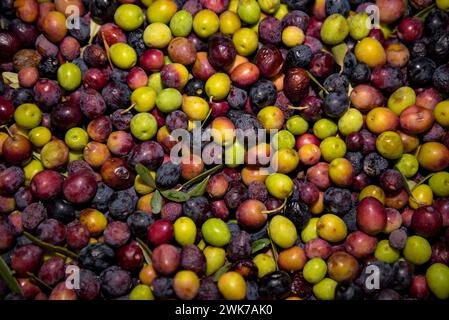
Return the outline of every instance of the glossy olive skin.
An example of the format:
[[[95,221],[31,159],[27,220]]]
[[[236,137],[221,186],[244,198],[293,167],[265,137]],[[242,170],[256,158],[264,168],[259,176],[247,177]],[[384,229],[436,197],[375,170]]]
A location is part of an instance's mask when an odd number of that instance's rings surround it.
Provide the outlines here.
[[[293,102],[299,102],[307,94],[310,83],[309,77],[307,73],[304,69],[300,68],[290,68],[286,73],[284,79],[284,91],[288,98]]]
[[[256,59],[256,63],[259,68],[262,75],[267,78],[270,78],[278,74],[282,67],[283,62],[283,58],[281,53],[278,48],[272,45],[268,45],[263,47],[257,52]]]
[[[117,1],[115,0],[94,0],[90,2],[90,7],[89,7],[91,14],[92,17],[97,23],[102,24],[113,20],[113,17],[118,5]]]
[[[270,300],[279,299],[283,299],[287,297],[290,291],[291,281],[290,276],[286,272],[282,271],[276,271],[266,275],[260,280],[259,287],[259,295],[264,298]]]

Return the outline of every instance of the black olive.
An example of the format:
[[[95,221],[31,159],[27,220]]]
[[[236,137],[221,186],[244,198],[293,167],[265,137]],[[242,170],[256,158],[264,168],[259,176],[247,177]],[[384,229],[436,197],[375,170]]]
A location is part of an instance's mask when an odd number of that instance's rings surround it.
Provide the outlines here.
[[[276,271],[266,275],[260,279],[259,288],[259,294],[260,298],[265,299],[284,299],[289,295],[292,282],[290,276],[286,272],[282,271]]]

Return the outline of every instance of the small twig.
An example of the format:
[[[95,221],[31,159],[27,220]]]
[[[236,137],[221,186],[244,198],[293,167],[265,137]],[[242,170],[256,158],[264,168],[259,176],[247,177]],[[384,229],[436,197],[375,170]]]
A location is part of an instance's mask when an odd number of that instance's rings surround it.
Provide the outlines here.
[[[136,103],[133,103],[131,106],[126,109],[122,111],[121,112],[120,114],[122,115],[131,111],[136,105]]]
[[[14,137],[13,133],[10,131],[7,125],[2,125],[0,128],[1,129],[5,129],[5,130],[10,137]]]
[[[434,8],[436,7],[436,3],[433,3],[433,4],[425,8],[416,14],[415,13],[415,17],[421,18],[423,16],[429,12]]]
[[[148,247],[144,241],[137,237],[136,238],[136,242],[137,240],[138,244],[141,248],[143,252],[144,256],[145,259],[147,264],[150,265],[152,264],[152,259],[151,261],[152,254],[151,250]]]
[[[266,214],[270,214],[275,213],[282,210],[286,206],[287,202],[287,198],[285,198],[283,203],[280,207],[270,210],[264,210],[260,213]]]
[[[310,108],[310,106],[300,107],[296,107],[291,105],[287,105],[287,108],[295,110],[308,110],[306,109]]]
[[[38,277],[34,274],[30,272],[27,272],[27,275],[42,288],[44,288],[50,292],[54,289],[44,281]]]
[[[432,9],[436,7],[436,3],[434,3],[428,7],[425,8],[414,15],[414,17],[416,17],[422,20],[424,20],[426,14],[430,12]],[[392,30],[391,35],[394,37],[398,30],[398,26],[397,26]]]
[[[207,114],[205,119],[203,121],[201,125],[201,127],[202,129],[209,118],[212,112],[212,110],[210,107],[209,110],[208,114]]]
[[[38,153],[34,151],[33,151],[32,155],[34,159],[35,158],[37,160],[41,161],[41,155]]]
[[[267,231],[269,239],[271,244],[273,254],[274,262],[275,260],[276,271],[279,271],[278,260],[278,253],[275,245],[271,237],[270,232],[268,227],[267,230]]]
[[[327,94],[329,94],[329,93],[321,83],[308,71],[306,69],[306,72],[311,80]]]
[[[111,69],[114,69],[113,63],[112,63],[110,55],[110,48],[104,36],[103,37],[103,44],[104,44],[107,56]]]

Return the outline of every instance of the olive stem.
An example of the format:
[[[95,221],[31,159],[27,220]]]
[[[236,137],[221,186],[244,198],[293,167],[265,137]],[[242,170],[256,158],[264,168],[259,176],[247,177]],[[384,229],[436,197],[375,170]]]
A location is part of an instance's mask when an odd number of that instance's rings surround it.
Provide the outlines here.
[[[209,111],[202,123],[201,128],[203,128],[203,127],[207,121],[210,116],[212,112],[212,110],[213,109],[209,108]]]
[[[133,103],[131,106],[126,109],[120,112],[122,113],[119,114],[123,114],[122,115],[131,111],[136,105],[136,103]]]
[[[7,133],[10,137],[14,137],[14,136],[7,126],[8,125],[4,125],[0,127],[0,128],[4,128]]]
[[[311,80],[327,94],[329,94],[329,93],[324,87],[310,72],[306,70],[306,72]]]
[[[41,155],[38,153],[34,151],[33,151],[32,155],[35,159],[40,161],[41,159]]]
[[[274,259],[276,267],[276,271],[279,271],[278,260],[278,253],[275,245],[271,237],[271,235],[268,227],[267,230],[268,235],[271,245]]]
[[[136,238],[136,242],[137,240],[138,244],[142,250],[147,264],[151,265],[152,263],[151,256],[152,258],[152,252],[148,247],[144,241],[137,237]]]
[[[290,105],[288,105],[287,108],[295,110],[305,110],[309,108],[310,106],[301,107],[297,107]]]
[[[425,182],[429,179],[434,175],[436,174],[434,173],[432,173],[428,175],[421,180],[414,186],[412,190],[413,190],[417,187]]]
[[[416,17],[422,20],[424,20],[423,17],[424,16],[428,13],[434,8],[435,8],[436,4],[437,3],[433,3],[433,4],[425,8],[414,15],[414,17]],[[395,35],[397,32],[398,26],[397,26],[392,30],[391,35]]]
[[[261,211],[261,213],[266,214],[270,214],[275,213],[281,210],[286,206],[287,202],[287,198],[285,198],[283,204],[277,208],[270,210],[265,210]]]
[[[114,69],[113,63],[112,63],[110,55],[110,48],[104,36],[103,37],[103,44],[104,44],[107,56],[111,69]]]
[[[436,7],[436,3],[433,3],[433,4],[425,8],[416,14],[416,15],[414,16],[419,18],[424,15],[431,11],[432,9]]]
[[[30,272],[27,272],[27,275],[42,288],[44,288],[49,291],[51,292],[54,289],[44,281],[38,277],[34,274]]]

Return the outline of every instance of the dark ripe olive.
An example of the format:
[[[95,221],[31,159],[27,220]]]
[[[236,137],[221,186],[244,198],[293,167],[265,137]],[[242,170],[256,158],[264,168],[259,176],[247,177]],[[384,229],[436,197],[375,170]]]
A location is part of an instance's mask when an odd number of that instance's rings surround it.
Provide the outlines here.
[[[193,78],[189,80],[184,88],[184,92],[189,96],[198,96],[203,98],[207,97],[204,89],[205,82],[199,79]]]
[[[284,215],[295,224],[295,225],[298,229],[302,229],[307,223],[311,217],[311,214],[308,206],[302,202],[298,201],[292,201],[287,204]]]
[[[266,275],[260,279],[259,286],[259,296],[263,299],[268,299],[272,300],[276,299],[284,299],[289,295],[292,282],[290,276],[286,272],[282,271],[276,271]]]
[[[112,21],[113,19],[114,14],[117,8],[117,1],[115,0],[92,0],[90,3],[90,12],[91,16],[95,22],[99,24],[103,24],[107,22]]]
[[[23,47],[32,47],[34,44],[39,34],[38,30],[33,24],[29,24],[25,23],[19,19],[14,19],[11,23],[10,29],[14,35],[18,38]]]
[[[3,14],[6,16],[12,16],[14,13],[15,12],[14,7],[14,0],[2,0],[0,6],[2,10],[2,14]]]
[[[19,50],[20,46],[20,42],[16,36],[11,32],[7,31],[0,31],[0,62],[9,62],[17,51]]]
[[[231,63],[234,59],[236,55],[236,50],[234,44],[231,39],[221,35],[213,36],[209,42],[208,58],[211,65],[215,68],[220,68]]]
[[[304,69],[300,68],[290,68],[286,73],[284,79],[284,91],[287,97],[293,102],[298,102],[307,95],[309,88],[310,81],[307,73]]]
[[[282,67],[284,61],[281,53],[279,49],[273,45],[266,45],[260,49],[257,53],[256,58],[256,63],[262,75],[267,78],[273,77],[279,73]]]

